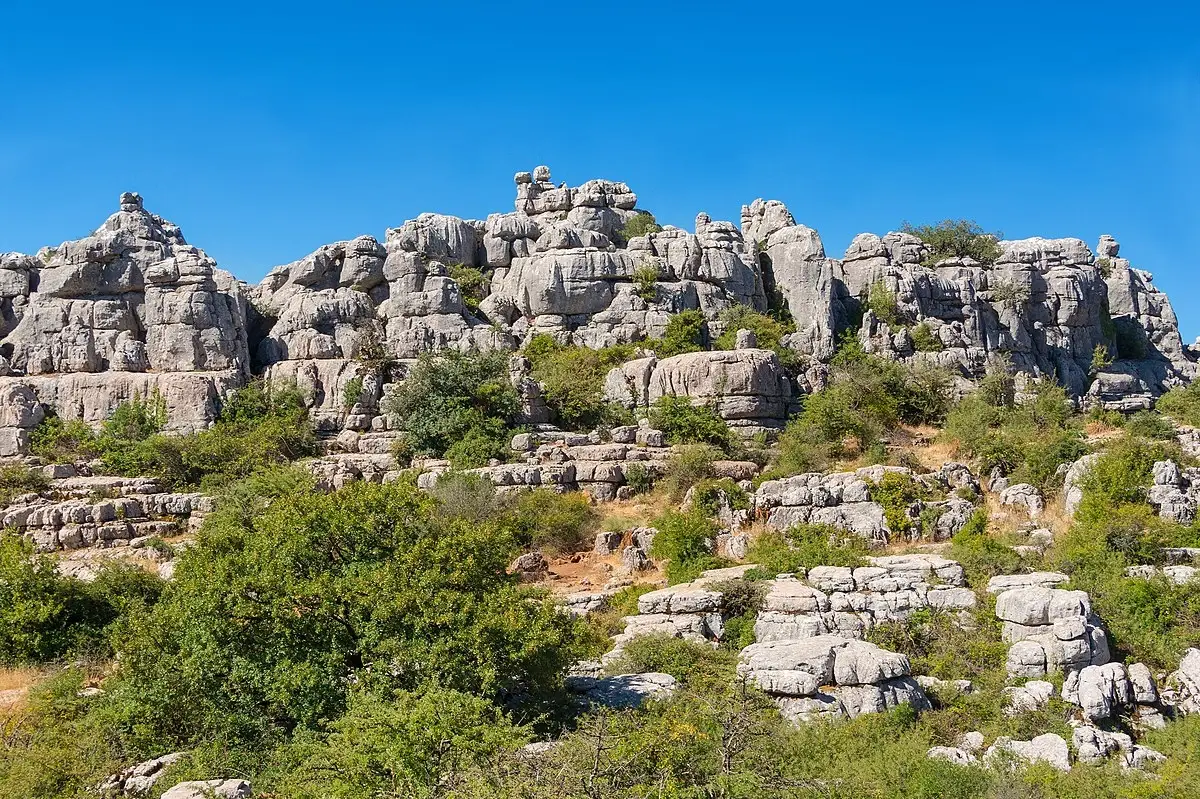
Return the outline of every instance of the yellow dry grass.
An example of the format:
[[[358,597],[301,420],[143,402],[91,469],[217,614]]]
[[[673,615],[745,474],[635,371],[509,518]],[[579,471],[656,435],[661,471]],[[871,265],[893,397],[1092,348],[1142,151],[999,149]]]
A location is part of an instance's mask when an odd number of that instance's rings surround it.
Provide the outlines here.
[[[657,489],[649,493],[640,495],[628,500],[621,500],[605,503],[602,507],[603,514],[600,525],[602,530],[627,530],[635,527],[652,526],[655,519],[674,505],[663,489]]]
[[[44,678],[45,674],[44,670],[31,667],[12,667],[10,668],[0,668],[0,715],[7,715],[21,710],[24,706],[31,688]]]

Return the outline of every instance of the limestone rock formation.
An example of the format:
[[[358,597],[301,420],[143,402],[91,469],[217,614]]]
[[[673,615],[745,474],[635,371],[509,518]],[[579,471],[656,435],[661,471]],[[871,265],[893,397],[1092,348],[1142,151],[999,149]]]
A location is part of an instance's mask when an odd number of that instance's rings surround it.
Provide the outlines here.
[[[385,232],[327,244],[299,260],[273,268],[260,284],[249,290],[184,239],[179,227],[145,210],[140,195],[122,194],[118,211],[90,236],[30,255],[0,254],[0,458],[27,453],[29,431],[46,411],[99,424],[122,400],[158,393],[167,405],[167,430],[192,431],[212,423],[225,397],[255,374],[295,383],[307,394],[320,430],[386,431],[379,404],[413,359],[440,350],[515,349],[537,332],[594,348],[661,336],[674,313],[698,309],[715,337],[724,331],[721,311],[736,305],[790,313],[797,330],[784,341],[809,366],[832,355],[838,337],[861,317],[863,346],[888,358],[936,363],[954,370],[961,382],[979,377],[992,357],[1006,354],[1016,369],[1030,376],[1054,376],[1087,403],[1123,410],[1146,406],[1165,389],[1193,379],[1196,367],[1167,298],[1104,237],[1093,251],[1077,238],[1001,241],[996,262],[984,265],[967,258],[933,260],[926,245],[910,233],[861,234],[840,260],[828,257],[817,232],[797,222],[782,202],[757,200],[743,208],[739,225],[698,214],[693,232],[670,226],[626,239],[626,225],[640,214],[637,197],[624,183],[594,179],[576,187],[554,184],[547,166],[516,174],[515,210],[475,221],[428,212]],[[781,427],[799,390],[818,378],[796,380],[773,354],[740,335],[738,349],[630,362],[609,377],[608,394],[630,405],[644,405],[669,392],[714,405],[727,423],[748,433]],[[875,285],[895,296],[897,312],[881,319],[863,305]],[[517,371],[530,423],[546,421],[535,384]],[[1101,344],[1117,359],[1092,379],[1091,356]],[[846,523],[873,534],[880,526],[864,508]],[[924,325],[937,347],[915,350],[910,328]]]
[[[1091,610],[1090,599],[1085,592],[1039,587],[1009,589],[998,595],[996,601],[996,616],[1003,621],[1002,637],[1010,646],[1007,665],[1010,676],[1039,677],[1057,671],[1082,669],[1087,666],[1107,664],[1109,659],[1107,637]]]
[[[909,704],[918,709],[928,709],[929,702],[919,684],[911,678],[909,662],[905,655],[887,651],[867,642],[830,635],[823,635],[798,640],[757,643],[742,650],[737,673],[774,698],[785,717],[797,722],[827,717],[856,717],[865,713],[882,712],[902,704]]]

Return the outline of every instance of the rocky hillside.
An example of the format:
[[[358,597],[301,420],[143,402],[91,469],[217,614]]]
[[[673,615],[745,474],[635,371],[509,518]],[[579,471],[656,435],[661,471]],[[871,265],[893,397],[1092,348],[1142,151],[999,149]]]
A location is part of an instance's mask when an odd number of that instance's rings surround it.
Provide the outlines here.
[[[660,227],[625,184],[595,180],[571,189],[542,168],[516,175],[516,210],[477,221],[426,213],[385,234],[330,244],[247,287],[130,195],[94,235],[31,255],[0,255],[0,796],[56,798],[418,798],[1039,799],[1192,797],[1200,775],[1200,386],[1169,302],[1108,238],[1002,240],[964,221],[858,236],[840,261],[779,202],[754,200],[737,225],[698,215],[695,232]]]
[[[856,332],[868,353],[944,366],[964,381],[982,377],[990,358],[1004,354],[1021,375],[1054,377],[1088,405],[1127,411],[1149,407],[1154,397],[1195,375],[1195,355],[1182,344],[1171,304],[1105,235],[1093,251],[1079,239],[999,240],[992,249],[924,241],[911,233],[861,234],[840,260],[828,257],[817,232],[798,223],[780,202],[757,200],[743,208],[740,225],[698,214],[694,231],[658,229],[626,184],[596,179],[575,187],[553,183],[547,166],[516,174],[516,210],[471,221],[429,212],[388,231],[382,241],[369,235],[327,245],[296,262],[275,267],[257,287],[242,284],[184,238],[179,227],[147,211],[137,194],[122,195],[120,209],[89,237],[28,254],[0,255],[0,457],[27,454],[30,431],[47,408],[62,417],[102,423],[122,401],[156,392],[166,400],[168,430],[193,431],[214,421],[223,400],[255,375],[295,382],[309,398],[321,431],[379,429],[378,404],[406,363],[427,352],[480,349],[516,350],[538,333],[595,349],[662,337],[672,316],[692,309],[703,314],[712,341],[724,331],[723,311],[740,306],[792,320],[780,345],[799,360],[790,373],[763,353],[713,354],[681,362],[642,365],[629,399],[646,400],[665,392],[712,399],[737,391],[721,415],[751,428],[782,427],[794,396],[821,386],[821,369],[847,330]],[[382,372],[363,363],[394,358],[401,367]],[[357,398],[347,407],[345,387],[357,379]],[[1104,363],[1093,362],[1098,345],[1110,353]],[[544,421],[533,402],[529,421]]]

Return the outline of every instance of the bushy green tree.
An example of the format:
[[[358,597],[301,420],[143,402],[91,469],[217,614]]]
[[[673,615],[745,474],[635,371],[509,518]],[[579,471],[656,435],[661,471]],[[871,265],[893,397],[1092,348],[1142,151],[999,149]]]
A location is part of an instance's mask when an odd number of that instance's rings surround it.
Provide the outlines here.
[[[791,322],[785,323],[765,314],[760,313],[745,305],[735,305],[720,312],[719,318],[725,327],[724,331],[713,343],[714,348],[724,350],[733,350],[736,343],[736,334],[739,329],[748,329],[755,333],[758,347],[775,351],[784,366],[795,366],[799,359],[798,353],[783,344],[783,337],[795,331],[795,326]]]
[[[123,629],[128,617],[140,614],[157,602],[164,584],[159,578],[130,565],[111,563],[101,569],[95,579],[89,583],[57,574],[52,558],[34,553],[32,545],[19,535],[0,534],[0,625],[6,632],[0,639],[0,664],[16,665],[46,663],[69,656],[107,657],[112,655],[111,636],[117,628]]]
[[[1157,411],[1176,420],[1180,423],[1192,426],[1200,426],[1200,382],[1194,382],[1184,386],[1179,386],[1172,389],[1158,399],[1155,407]]]
[[[601,425],[628,423],[634,420],[628,410],[604,400],[604,381],[611,369],[623,363],[634,355],[633,345],[621,345],[600,349],[561,345],[547,334],[537,334],[529,341],[524,350],[532,365],[533,376],[542,387],[543,396],[555,422],[568,429],[585,430]]]
[[[1000,255],[1002,251],[998,243],[1003,234],[997,232],[989,233],[972,220],[954,220],[948,219],[934,224],[914,226],[906,222],[902,227],[902,231],[917,236],[930,248],[926,264],[933,265],[948,258],[957,257],[969,257],[985,265],[992,265]]]
[[[295,491],[273,498],[252,516],[221,507],[207,519],[195,545],[181,556],[170,592],[127,635],[110,700],[138,744],[165,748],[217,737],[244,743],[279,741],[298,728],[316,729],[344,712],[351,684],[373,691],[411,690],[433,679],[445,687],[499,700],[533,696],[552,687],[575,651],[575,624],[548,603],[533,601],[504,571],[516,545],[512,532],[500,525],[447,519],[433,513],[433,501],[406,484],[355,483],[333,494]]]
[[[718,567],[724,563],[713,555],[718,530],[715,524],[709,517],[698,511],[683,512],[670,510],[658,519],[655,525],[658,530],[653,541],[651,554],[656,558],[667,560],[666,573],[671,584],[692,580],[705,570]]]
[[[362,691],[352,696],[347,713],[332,723],[330,733],[313,741],[302,740],[288,747],[281,758],[295,762],[275,790],[294,799],[375,799],[386,796],[431,799],[455,795],[472,778],[487,780],[501,756],[511,756],[530,739],[530,731],[513,723],[497,706],[476,695],[434,686],[425,686],[415,691],[401,690],[385,697]]]
[[[651,408],[649,417],[652,425],[666,434],[669,442],[673,444],[709,444],[728,452],[734,445],[733,433],[712,407],[705,405],[696,405],[687,397],[664,395],[657,400]]]
[[[639,211],[627,220],[617,237],[619,244],[625,245],[633,238],[659,232],[663,229],[657,222],[653,214],[646,211]]]
[[[843,441],[853,439],[859,452],[867,452],[886,433],[902,423],[917,424],[936,422],[944,416],[950,404],[950,378],[944,370],[923,365],[907,366],[866,353],[856,339],[848,337],[833,359],[827,385],[820,391],[806,397],[803,411],[789,422],[780,439],[774,467],[776,471],[789,474],[823,469],[843,452]]]
[[[650,341],[649,345],[660,358],[664,358],[705,349],[708,337],[707,321],[699,310],[685,310],[672,316],[668,322],[662,338]]]
[[[1080,429],[1072,422],[1070,401],[1063,388],[1047,380],[1040,380],[1033,387],[1032,395],[1019,405],[1012,402],[1006,372],[991,374],[978,391],[963,398],[947,415],[943,437],[956,443],[962,452],[979,460],[983,473],[997,467],[1017,481],[1031,483],[1044,492],[1054,492],[1062,483],[1061,465],[1076,460],[1087,452]]]
[[[0,509],[11,503],[14,498],[23,494],[40,492],[49,487],[49,481],[41,471],[18,464],[14,464],[0,467]]]
[[[801,524],[782,532],[772,531],[761,534],[752,541],[746,561],[755,563],[764,576],[771,578],[778,574],[801,572],[818,565],[857,567],[866,564],[867,542],[860,537],[829,525],[817,524]]]
[[[391,394],[383,409],[392,416],[396,428],[404,431],[412,451],[420,454],[438,456],[446,455],[457,445],[452,462],[463,468],[485,465],[489,457],[503,457],[507,451],[508,440],[520,410],[519,398],[508,377],[507,356],[504,352],[460,353],[451,351],[434,355],[424,354],[396,391]]]

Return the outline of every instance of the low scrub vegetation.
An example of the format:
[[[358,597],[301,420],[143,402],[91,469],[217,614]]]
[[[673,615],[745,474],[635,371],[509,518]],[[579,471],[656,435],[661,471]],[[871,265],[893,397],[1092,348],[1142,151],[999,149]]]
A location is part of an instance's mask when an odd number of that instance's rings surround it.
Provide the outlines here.
[[[604,400],[604,382],[609,371],[633,357],[635,348],[631,345],[615,346],[597,350],[586,347],[561,345],[549,334],[536,334],[523,350],[533,367],[533,377],[541,384],[543,396],[555,422],[567,430],[588,430],[598,426],[609,426],[635,422],[631,413],[623,406]]]
[[[964,398],[947,414],[943,437],[956,443],[963,453],[978,460],[981,472],[986,475],[997,468],[1015,483],[1023,482],[1033,484],[1044,492],[1054,492],[1061,484],[1060,465],[1074,461],[1087,452],[1080,429],[1072,415],[1071,403],[1062,387],[1045,380],[1037,381],[1030,396],[1018,405],[1012,378],[1005,363],[996,363],[983,380],[980,389]]]
[[[464,353],[451,352],[423,356],[385,403],[384,411],[391,415],[396,428],[404,431],[408,450],[414,454],[449,458],[456,467],[468,468],[486,465],[491,458],[506,458],[520,408],[520,400],[509,379],[507,353],[496,351],[485,353]]]
[[[806,398],[802,413],[790,421],[780,440],[774,467],[775,473],[790,474],[821,470],[847,453],[848,444],[858,453],[868,453],[879,446],[881,438],[902,423],[917,424],[936,422],[944,416],[950,404],[950,377],[945,371],[927,366],[908,366],[867,354],[856,339],[850,338],[842,346],[832,362],[827,386]]]
[[[949,258],[970,258],[984,265],[992,265],[1002,253],[999,243],[1004,234],[997,232],[989,233],[972,220],[955,220],[949,219],[933,224],[914,226],[906,222],[902,227],[902,231],[917,236],[930,248],[925,264],[931,266]]]

